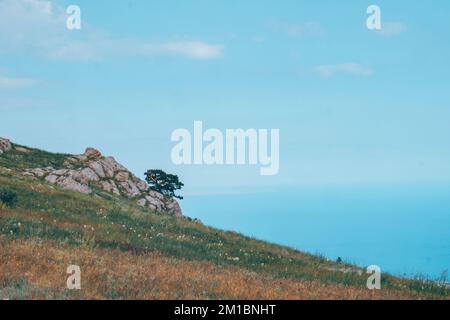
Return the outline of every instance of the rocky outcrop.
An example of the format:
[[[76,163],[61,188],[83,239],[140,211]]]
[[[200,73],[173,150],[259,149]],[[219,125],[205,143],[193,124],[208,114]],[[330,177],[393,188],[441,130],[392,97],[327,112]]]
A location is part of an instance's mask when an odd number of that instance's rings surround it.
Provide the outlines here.
[[[50,167],[26,169],[22,172],[25,175],[44,180],[49,183],[65,189],[71,190],[86,194],[96,194],[100,196],[105,192],[135,200],[138,205],[149,208],[154,211],[179,216],[183,216],[179,205],[176,200],[166,198],[160,193],[149,190],[148,185],[142,180],[138,178],[112,157],[105,157],[97,150],[93,148],[87,148],[84,154],[67,157],[62,168],[56,168]],[[12,146],[9,140],[0,138],[0,155],[12,149]]]
[[[13,148],[12,147],[10,140],[2,138],[0,138],[0,155],[4,153],[5,152],[9,151]]]

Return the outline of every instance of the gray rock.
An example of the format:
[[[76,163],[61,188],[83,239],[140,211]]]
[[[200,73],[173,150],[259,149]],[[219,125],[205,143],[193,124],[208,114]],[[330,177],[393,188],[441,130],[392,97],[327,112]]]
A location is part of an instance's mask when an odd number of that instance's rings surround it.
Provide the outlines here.
[[[69,190],[71,190],[86,194],[90,194],[92,192],[90,188],[87,185],[79,183],[70,177],[64,177],[56,184],[63,188]]]
[[[11,143],[9,139],[1,138],[0,139],[0,150],[3,152],[1,153],[9,151],[13,148],[12,147]]]
[[[113,193],[120,196],[121,194],[115,182],[111,180],[110,181],[110,182],[112,186],[112,193]]]
[[[135,199],[137,204],[155,211],[180,217],[182,214],[181,209],[177,201],[167,199],[159,192],[148,190],[148,186],[146,182],[138,178],[129,171],[112,157],[102,157],[101,153],[97,150],[89,147],[83,155],[73,156],[68,157],[64,163],[64,168],[57,170],[51,167],[43,168],[37,168],[25,170],[25,173],[29,174],[37,178],[42,178],[49,183],[62,187],[62,188],[88,194],[92,193],[91,187],[96,187],[100,188],[106,192],[119,196]],[[5,139],[0,139],[2,146],[1,153],[8,147]]]
[[[132,198],[138,195],[140,195],[140,193],[139,189],[135,186],[133,182],[129,181],[124,181],[126,182],[119,182],[119,184],[125,191],[127,197]]]
[[[138,178],[135,182],[135,183],[137,187],[140,191],[147,191],[148,187],[146,183],[143,181],[139,179]]]
[[[118,195],[120,195],[120,193],[116,185],[113,181],[101,181],[100,183],[101,187],[104,191],[112,193]]]
[[[177,217],[181,217],[183,216],[182,213],[181,207],[180,207],[178,202],[174,200],[171,200],[166,206],[165,208],[167,212],[168,213]]]
[[[27,148],[21,147],[17,147],[19,146],[15,147],[15,150],[19,152],[26,153],[32,152],[31,151],[31,150]]]
[[[27,171],[34,175],[40,178],[44,177],[48,172],[47,170],[40,168],[34,168],[36,169],[31,169]]]
[[[164,200],[164,195],[162,195],[162,194],[155,191],[149,191],[148,194],[149,196],[159,200],[162,201]]]
[[[0,172],[5,173],[11,173],[12,171],[11,169],[0,166]]]
[[[104,178],[106,177],[105,173],[101,164],[97,162],[91,162],[89,165],[89,166],[100,178]]]
[[[87,148],[85,151],[84,156],[88,158],[94,158],[94,159],[102,157],[101,152],[94,148]]]
[[[78,160],[76,161],[83,161],[83,162],[88,160],[88,158],[84,155],[78,155],[73,157],[76,159]]]
[[[145,198],[147,201],[147,205],[152,209],[158,211],[162,211],[164,208],[164,203],[160,200],[156,198],[149,196],[145,196]]]
[[[99,161],[99,163],[102,166],[106,176],[111,178],[114,177],[115,172],[122,171],[128,171],[127,169],[115,161],[115,159],[111,157],[107,157]]]
[[[107,192],[112,192],[113,187],[112,186],[108,181],[101,181],[100,183],[102,190],[106,191]]]
[[[49,174],[51,175],[49,175],[44,179],[48,182],[52,184],[55,184],[57,181],[59,177],[55,175]]]
[[[119,182],[127,182],[130,178],[130,176],[128,172],[122,171],[120,172],[118,172],[115,177],[115,180]]]
[[[96,174],[91,168],[85,168],[81,170],[81,174],[85,180],[89,182],[94,181],[99,181],[100,179]]]
[[[87,184],[88,182],[88,180],[83,175],[80,170],[68,170],[65,175],[66,177],[70,177],[78,182],[83,184]]]
[[[143,207],[145,206],[147,202],[145,198],[141,198],[143,199],[139,199],[137,202],[138,205]]]
[[[133,197],[134,197],[141,194],[140,190],[137,187],[133,181],[128,181],[128,183],[130,187],[130,196]]]
[[[52,174],[55,175],[61,176],[67,173],[69,171],[66,169],[62,169],[58,170],[52,171]]]

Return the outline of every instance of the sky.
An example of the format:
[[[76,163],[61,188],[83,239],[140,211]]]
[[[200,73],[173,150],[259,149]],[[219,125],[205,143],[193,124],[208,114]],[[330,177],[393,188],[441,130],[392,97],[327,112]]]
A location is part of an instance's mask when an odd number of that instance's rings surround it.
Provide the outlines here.
[[[258,192],[279,188],[314,185],[403,184],[450,183],[450,61],[449,20],[450,4],[447,0],[385,1],[272,1],[264,0],[232,1],[74,0],[70,1],[0,0],[0,135],[17,143],[56,152],[81,154],[87,146],[97,147],[104,155],[111,155],[141,177],[148,168],[159,168],[178,174],[185,185],[186,194]],[[169,157],[174,144],[170,139],[171,132],[179,127],[193,130],[194,120],[201,120],[206,128],[246,128],[280,129],[280,172],[274,176],[259,176],[259,166],[175,166]],[[81,8],[82,30],[67,30],[65,9],[73,3]],[[366,29],[367,7],[373,3],[381,7],[382,29],[378,31]]]

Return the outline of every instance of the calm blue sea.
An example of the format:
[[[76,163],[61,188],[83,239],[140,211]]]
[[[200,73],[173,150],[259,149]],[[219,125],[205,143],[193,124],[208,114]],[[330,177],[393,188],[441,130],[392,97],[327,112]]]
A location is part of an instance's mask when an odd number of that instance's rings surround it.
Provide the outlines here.
[[[188,216],[201,219],[206,225],[213,226],[221,229],[238,231],[246,235],[276,243],[286,245],[312,253],[319,253],[331,259],[341,258],[361,266],[376,265],[380,266],[382,271],[401,276],[411,276],[422,275],[435,279],[441,276],[446,270],[450,270],[450,186],[426,186],[316,187],[285,189],[274,192],[234,195],[187,196],[182,203],[183,209]]]

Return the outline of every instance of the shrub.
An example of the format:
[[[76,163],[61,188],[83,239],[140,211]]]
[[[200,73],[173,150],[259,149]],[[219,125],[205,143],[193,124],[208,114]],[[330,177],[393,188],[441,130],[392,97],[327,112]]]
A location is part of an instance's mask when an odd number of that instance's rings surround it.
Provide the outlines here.
[[[9,188],[0,187],[0,202],[4,204],[9,207],[15,207],[17,203],[17,193]]]

